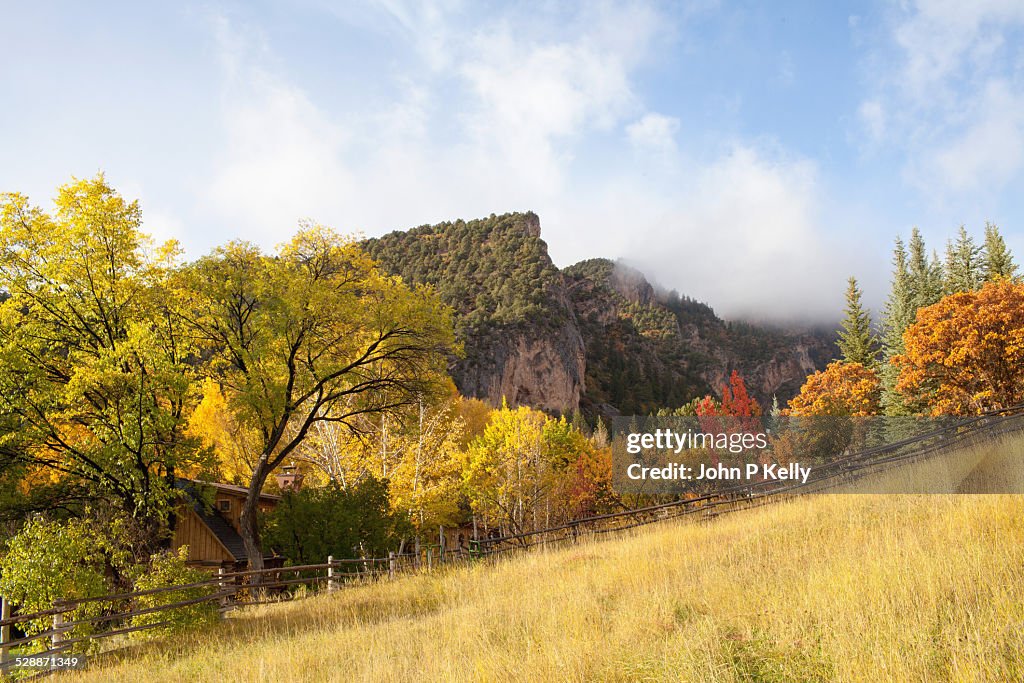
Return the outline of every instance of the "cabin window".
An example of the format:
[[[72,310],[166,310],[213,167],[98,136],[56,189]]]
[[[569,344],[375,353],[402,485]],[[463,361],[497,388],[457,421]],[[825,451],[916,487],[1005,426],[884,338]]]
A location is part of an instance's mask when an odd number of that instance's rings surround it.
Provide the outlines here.
[[[225,499],[217,500],[218,508],[220,511],[225,513],[230,512],[231,506],[230,500]]]

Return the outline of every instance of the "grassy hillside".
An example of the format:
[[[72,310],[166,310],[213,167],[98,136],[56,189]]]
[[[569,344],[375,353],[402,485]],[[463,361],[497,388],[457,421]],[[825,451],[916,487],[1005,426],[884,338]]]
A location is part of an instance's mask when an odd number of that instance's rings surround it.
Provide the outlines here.
[[[821,495],[728,515],[709,523],[677,522],[648,528],[630,536],[513,558],[497,564],[418,576],[235,614],[213,631],[108,656],[74,680],[90,681],[359,680],[651,680],[736,681],[844,680],[1022,680],[1024,668],[1024,496],[917,496]]]

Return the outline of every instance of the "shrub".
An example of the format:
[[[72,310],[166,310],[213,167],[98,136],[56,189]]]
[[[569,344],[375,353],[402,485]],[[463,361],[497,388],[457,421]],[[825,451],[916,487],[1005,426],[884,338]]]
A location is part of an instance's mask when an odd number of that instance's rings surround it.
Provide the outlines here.
[[[278,551],[294,564],[308,564],[324,562],[328,554],[338,558],[380,557],[396,546],[403,535],[409,532],[408,522],[390,508],[387,480],[368,477],[345,489],[333,486],[284,492],[281,503],[267,517],[263,536],[266,545]]]
[[[212,578],[208,572],[187,566],[188,546],[182,546],[175,552],[166,552],[153,555],[149,565],[140,565],[134,569],[134,591],[142,591],[179,585],[198,583]],[[144,614],[132,617],[131,627],[147,626],[160,623],[161,626],[134,632],[132,637],[151,638],[208,624],[218,619],[218,606],[215,599],[184,606]],[[200,586],[135,597],[135,609],[140,610],[182,602],[211,595],[217,591],[217,586]]]
[[[39,612],[53,607],[55,601],[98,597],[111,592],[104,572],[105,560],[103,544],[93,528],[85,522],[74,519],[61,523],[36,518],[28,522],[21,531],[8,541],[6,551],[0,561],[0,593],[17,605],[23,613]],[[66,621],[83,619],[101,614],[104,603],[97,601],[83,604],[65,616]],[[52,617],[47,616],[29,621],[20,626],[30,636],[45,631],[52,625]],[[92,624],[82,624],[65,634],[65,638],[79,637],[92,633]]]

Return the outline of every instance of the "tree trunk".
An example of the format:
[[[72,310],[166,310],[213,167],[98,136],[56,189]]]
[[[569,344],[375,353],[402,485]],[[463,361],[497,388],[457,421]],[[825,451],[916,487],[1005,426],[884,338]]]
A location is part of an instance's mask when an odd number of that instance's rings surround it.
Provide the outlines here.
[[[269,472],[266,458],[261,458],[253,473],[240,518],[239,531],[243,541],[248,559],[248,569],[259,570],[264,569],[263,555],[258,527],[259,497]],[[262,583],[262,578],[259,574],[250,576],[250,582],[254,584]]]

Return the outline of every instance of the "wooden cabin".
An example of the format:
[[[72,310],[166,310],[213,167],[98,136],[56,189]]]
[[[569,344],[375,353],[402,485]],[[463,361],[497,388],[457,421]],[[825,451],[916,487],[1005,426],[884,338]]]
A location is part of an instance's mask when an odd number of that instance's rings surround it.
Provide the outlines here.
[[[193,566],[201,566],[213,568],[224,567],[240,570],[248,565],[248,555],[239,532],[239,524],[243,505],[248,491],[246,487],[213,482],[181,481],[180,486],[185,493],[185,499],[176,510],[176,521],[171,547],[176,550],[184,545],[188,545],[188,563]],[[261,493],[258,505],[261,513],[266,513],[274,509],[280,500],[280,496]],[[213,501],[211,506],[208,502],[211,493]]]
[[[466,554],[473,548],[474,530],[474,525],[471,522],[467,523],[463,523],[453,527],[443,527],[444,553]],[[478,529],[476,538],[483,538],[485,535],[482,529]]]

